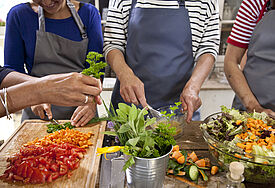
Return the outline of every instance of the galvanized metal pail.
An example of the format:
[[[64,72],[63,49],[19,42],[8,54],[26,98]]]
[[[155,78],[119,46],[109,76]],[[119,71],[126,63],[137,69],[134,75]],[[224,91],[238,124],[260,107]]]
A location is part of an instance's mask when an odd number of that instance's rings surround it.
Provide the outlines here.
[[[127,169],[126,171],[126,175],[128,187],[133,188],[159,188],[163,187],[163,183],[165,178],[167,167],[168,165],[169,155],[172,150],[173,147],[171,145],[171,150],[166,154],[160,157],[156,158],[143,158],[135,157],[135,164]],[[128,160],[129,156],[125,155],[124,154],[125,161]]]

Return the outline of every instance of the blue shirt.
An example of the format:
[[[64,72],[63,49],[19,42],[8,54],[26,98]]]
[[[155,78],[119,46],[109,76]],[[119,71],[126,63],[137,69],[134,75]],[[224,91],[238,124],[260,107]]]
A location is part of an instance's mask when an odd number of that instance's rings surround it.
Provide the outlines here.
[[[23,3],[13,7],[9,12],[7,17],[6,26],[6,30],[4,52],[4,66],[13,70],[23,73],[25,73],[24,65],[25,63],[28,74],[30,74],[33,66],[35,49],[36,39],[36,32],[39,28],[38,19],[38,14],[31,8],[29,3]],[[78,11],[78,13],[84,25],[85,25],[87,34],[89,39],[87,53],[90,51],[94,51],[102,54],[103,46],[103,40],[102,33],[101,20],[99,12],[93,5],[84,3]],[[82,40],[80,32],[72,16],[65,19],[55,19],[45,18],[45,22],[46,32],[50,32],[71,40],[76,41],[80,41]]]

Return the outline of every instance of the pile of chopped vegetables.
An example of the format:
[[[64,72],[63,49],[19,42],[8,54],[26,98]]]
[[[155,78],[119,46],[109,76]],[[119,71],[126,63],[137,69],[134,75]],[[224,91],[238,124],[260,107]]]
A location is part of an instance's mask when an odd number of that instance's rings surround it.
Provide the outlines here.
[[[34,141],[29,142],[23,146],[34,145],[36,145],[47,146],[54,143],[58,144],[67,143],[72,144],[81,148],[88,148],[88,147],[93,144],[89,141],[90,137],[94,134],[92,132],[84,133],[81,132],[73,129],[66,128],[66,130],[63,129],[50,134],[41,139],[36,138]]]
[[[6,181],[18,181],[24,183],[38,184],[40,183],[51,182],[59,177],[67,174],[69,178],[70,177],[74,169],[78,168],[81,159],[83,158],[86,151],[84,148],[88,148],[92,144],[89,139],[93,134],[92,132],[84,133],[76,130],[70,129],[67,126],[66,130],[63,129],[50,134],[41,139],[36,138],[36,139],[26,144],[21,148],[19,152],[12,157],[8,158],[9,165],[4,173],[0,178]]]
[[[217,173],[219,168],[216,166],[212,166],[210,162],[210,159],[206,158],[199,159],[196,154],[195,152],[190,153],[186,152],[188,151],[182,150],[180,152],[178,145],[174,146],[172,151],[170,155],[170,159],[169,161],[167,174],[172,174],[178,176],[184,176],[189,178],[193,181],[197,181],[199,177],[199,174],[201,174],[202,178],[204,181],[208,181],[208,177],[205,171],[211,171],[211,174],[214,175]]]
[[[83,153],[87,152],[86,150],[75,146],[70,144],[51,144],[51,145],[44,147],[33,145],[28,146],[21,149],[19,153],[12,157],[8,158],[9,163],[8,167],[0,178],[9,181],[15,181],[25,183],[38,184],[47,182],[51,182],[59,177],[66,175],[70,177],[72,173],[71,171],[78,168],[80,161],[83,157]]]

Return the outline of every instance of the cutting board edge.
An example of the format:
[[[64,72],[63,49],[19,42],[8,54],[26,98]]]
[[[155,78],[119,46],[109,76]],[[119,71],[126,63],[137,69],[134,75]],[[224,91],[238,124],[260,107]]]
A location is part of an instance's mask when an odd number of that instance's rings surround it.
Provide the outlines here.
[[[100,121],[100,126],[101,126],[98,132],[97,145],[95,146],[95,150],[93,158],[95,158],[94,159],[90,166],[91,167],[94,167],[95,164],[98,165],[100,164],[100,161],[101,157],[98,157],[96,153],[97,148],[102,147],[103,140],[104,136],[105,135],[100,133],[104,131],[105,131],[106,125],[106,121],[102,121],[101,123]],[[95,173],[95,176],[93,176],[93,170],[90,171],[92,172],[88,174],[86,183],[85,188],[94,187],[95,187],[97,179],[98,173]],[[98,169],[100,168],[99,166]],[[90,169],[92,168],[88,168]]]

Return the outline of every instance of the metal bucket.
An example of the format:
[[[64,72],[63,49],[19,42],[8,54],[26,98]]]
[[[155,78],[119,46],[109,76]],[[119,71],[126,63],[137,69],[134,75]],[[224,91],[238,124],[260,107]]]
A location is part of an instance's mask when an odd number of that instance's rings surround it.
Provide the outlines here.
[[[172,150],[173,147],[171,145],[171,150],[166,154],[160,157],[156,158],[143,158],[135,157],[135,164],[127,169],[126,171],[126,175],[128,187],[133,188],[159,188],[163,187],[163,183],[165,178],[167,168],[169,159],[169,155]],[[128,160],[129,156],[125,155],[124,156],[125,160]]]

